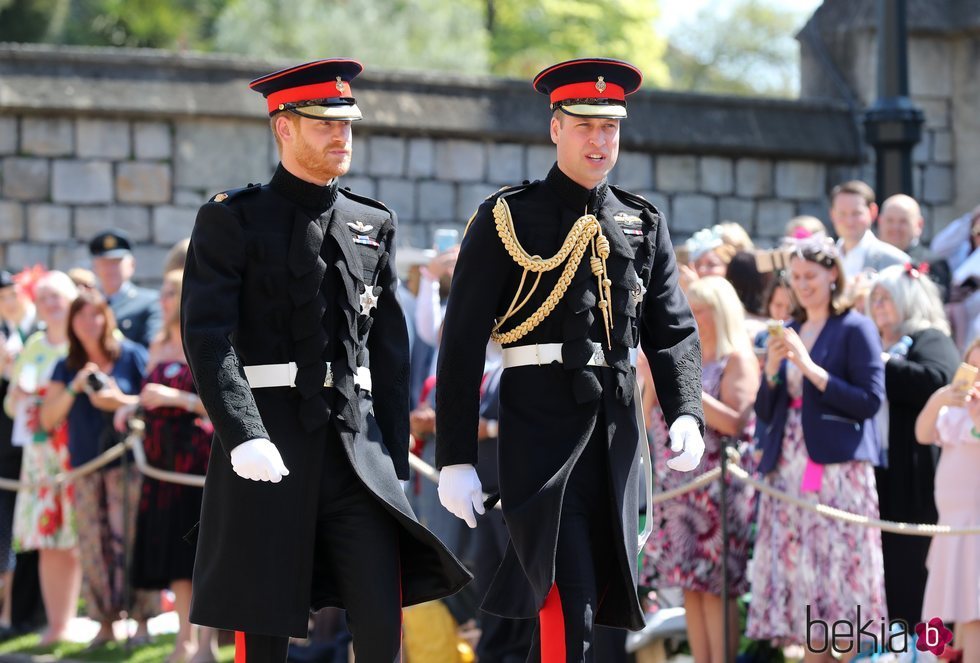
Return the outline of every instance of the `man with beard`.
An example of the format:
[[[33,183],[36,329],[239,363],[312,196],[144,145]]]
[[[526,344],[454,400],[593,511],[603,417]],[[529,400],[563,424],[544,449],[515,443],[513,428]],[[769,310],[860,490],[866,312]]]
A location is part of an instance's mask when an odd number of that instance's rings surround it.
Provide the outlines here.
[[[362,67],[354,60],[330,59],[305,64],[257,78],[250,87],[265,96],[281,161],[269,184],[219,193],[199,210],[185,266],[182,315],[183,341],[199,394],[216,428],[205,487],[193,583],[192,622],[236,631],[236,662],[286,661],[288,637],[306,637],[309,611],[330,605],[346,608],[358,662],[391,663],[400,650],[401,607],[453,594],[471,578],[444,546],[414,518],[398,479],[408,479],[408,349],[406,323],[397,300],[394,254],[395,216],[381,203],[340,189],[338,179],[348,171],[351,157],[351,122],[362,118],[349,86]]]
[[[510,542],[482,606],[487,612],[509,618],[538,618],[538,629],[529,661],[548,663],[595,661],[594,625],[641,629],[644,624],[637,591],[639,453],[646,440],[636,392],[635,359],[638,342],[651,363],[660,402],[670,427],[671,449],[682,453],[668,462],[674,470],[693,471],[702,455],[701,351],[693,315],[678,285],[677,270],[665,220],[648,201],[606,183],[618,156],[620,121],[627,116],[625,96],[640,87],[641,73],[627,62],[589,58],[556,64],[537,75],[533,87],[551,98],[550,136],[557,147],[557,162],[543,180],[499,191],[478,208],[462,242],[445,316],[437,380],[437,465],[442,468],[438,489],[444,506],[475,528],[474,508],[483,513],[481,485],[476,472],[479,394],[488,337],[503,345],[503,372],[500,380],[498,429],[499,493]]]

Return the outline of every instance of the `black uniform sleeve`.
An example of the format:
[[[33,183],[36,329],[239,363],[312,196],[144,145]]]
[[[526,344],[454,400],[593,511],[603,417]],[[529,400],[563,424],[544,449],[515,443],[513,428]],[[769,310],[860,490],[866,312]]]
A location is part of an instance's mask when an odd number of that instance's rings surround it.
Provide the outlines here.
[[[182,337],[186,355],[198,393],[212,421],[218,437],[227,455],[238,445],[251,439],[269,437],[263,424],[237,354],[230,341],[238,326],[238,311],[243,272],[245,267],[245,242],[240,222],[232,210],[220,203],[209,203],[200,208],[192,234],[184,271],[181,311]]]
[[[497,235],[492,213],[495,197],[482,204],[463,239],[453,277],[439,348],[436,394],[436,463],[438,468],[458,464],[477,464],[477,441],[480,401],[480,387],[485,364],[486,346],[497,315],[501,294],[507,283],[508,269],[514,264]]]
[[[374,399],[374,413],[385,444],[389,450],[398,478],[405,481],[409,478],[408,450],[410,434],[409,427],[409,371],[408,334],[405,317],[397,297],[398,282],[395,270],[395,250],[394,229],[396,225],[395,216],[392,212],[392,230],[386,242],[388,258],[377,284],[382,287],[368,344],[372,369],[372,391]]]
[[[666,224],[661,218],[653,222],[652,238],[654,259],[643,303],[640,338],[642,348],[649,361],[659,401],[669,427],[679,415],[688,414],[698,420],[703,434],[704,418],[701,396],[702,391],[701,372],[701,351],[697,328],[688,303],[678,284],[678,274],[673,249]],[[652,214],[650,210],[644,210],[642,214],[649,218]]]

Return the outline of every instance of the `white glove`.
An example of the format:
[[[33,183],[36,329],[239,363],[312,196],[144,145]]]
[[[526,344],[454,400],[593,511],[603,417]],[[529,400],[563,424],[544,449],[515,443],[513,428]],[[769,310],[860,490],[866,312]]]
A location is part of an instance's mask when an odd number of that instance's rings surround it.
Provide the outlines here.
[[[239,445],[232,450],[231,455],[232,466],[235,473],[244,478],[256,481],[270,481],[276,484],[289,473],[276,446],[267,439],[258,438],[249,440]]]
[[[482,486],[473,464],[458,464],[443,467],[439,477],[438,492],[441,504],[449,511],[459,518],[464,520],[470,528],[476,528],[476,518],[474,514],[474,508],[477,514],[484,514]]]
[[[704,443],[697,420],[689,415],[680,415],[670,427],[669,434],[672,452],[682,452],[678,455],[667,460],[667,466],[675,471],[688,472],[693,470],[698,466],[705,448]]]

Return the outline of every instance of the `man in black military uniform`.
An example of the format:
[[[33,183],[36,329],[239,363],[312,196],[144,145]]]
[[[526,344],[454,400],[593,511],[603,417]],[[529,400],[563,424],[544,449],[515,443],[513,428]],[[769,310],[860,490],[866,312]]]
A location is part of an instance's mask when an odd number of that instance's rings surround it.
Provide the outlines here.
[[[499,492],[511,542],[484,601],[484,610],[507,617],[540,619],[530,662],[593,661],[593,625],[638,629],[644,626],[637,585],[639,452],[646,439],[638,419],[634,354],[639,343],[651,361],[660,402],[669,423],[672,449],[682,453],[669,462],[676,470],[694,470],[703,452],[699,342],[693,317],[677,282],[677,269],[664,217],[645,200],[605,182],[617,158],[620,120],[626,117],[626,95],[637,89],[642,78],[636,67],[616,60],[588,59],[556,64],[535,77],[534,87],[552,98],[551,138],[557,147],[557,162],[544,180],[499,191],[479,207],[463,239],[445,317],[437,382],[437,462],[441,469],[439,493],[445,507],[475,527],[474,511],[483,512],[481,485],[476,473],[479,387],[488,336],[504,345],[498,428]],[[522,608],[519,598],[530,592],[532,612]]]
[[[349,85],[362,68],[356,61],[335,58],[306,64],[258,78],[250,86],[265,96],[282,161],[269,184],[220,193],[199,210],[185,266],[182,315],[184,345],[198,390],[217,434],[206,478],[195,569],[191,621],[236,632],[236,661],[285,661],[288,636],[306,637],[309,610],[331,605],[346,608],[358,662],[391,663],[400,650],[401,607],[451,594],[470,580],[469,574],[432,534],[417,523],[398,480],[408,478],[408,347],[405,320],[397,301],[394,250],[395,215],[379,202],[339,189],[338,180],[350,168],[351,122],[361,117]]]
[[[93,270],[117,321],[117,326],[126,338],[147,348],[162,327],[162,314],[159,302],[159,293],[154,290],[135,286],[131,281],[136,267],[128,235],[123,230],[111,229],[94,236],[89,244]]]

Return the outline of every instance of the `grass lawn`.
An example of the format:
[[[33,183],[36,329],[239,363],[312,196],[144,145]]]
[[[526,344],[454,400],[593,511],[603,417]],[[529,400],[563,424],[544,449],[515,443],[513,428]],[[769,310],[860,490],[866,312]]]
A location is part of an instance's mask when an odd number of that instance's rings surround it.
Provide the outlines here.
[[[135,663],[162,663],[173,649],[175,634],[157,635],[153,643],[126,650],[124,642],[116,642],[91,651],[86,651],[86,645],[78,643],[60,643],[54,646],[39,647],[40,636],[36,634],[29,634],[0,643],[0,658],[10,654],[36,656],[42,656],[47,660],[59,660],[66,659],[104,663],[120,662]],[[234,645],[219,648],[219,663],[231,663],[234,659]]]

